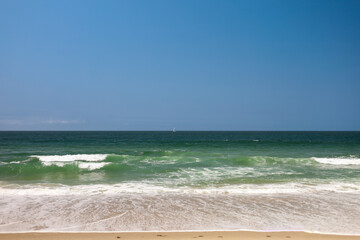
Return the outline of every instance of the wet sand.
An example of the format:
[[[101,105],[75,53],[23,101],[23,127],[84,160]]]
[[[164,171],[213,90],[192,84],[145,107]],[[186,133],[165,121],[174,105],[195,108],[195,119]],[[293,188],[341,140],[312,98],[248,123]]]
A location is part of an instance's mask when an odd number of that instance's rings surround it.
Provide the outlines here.
[[[307,233],[303,232],[262,232],[240,231],[215,231],[211,232],[131,232],[97,233],[22,233],[0,233],[0,240],[64,240],[62,239],[71,240],[93,240],[136,239],[150,239],[154,240],[177,239],[189,239],[210,240],[214,239],[218,240],[227,239],[231,240],[248,239],[265,239],[269,240],[286,239],[298,240],[303,239],[307,239],[325,240],[332,239],[337,240],[360,239],[360,236],[335,235]]]

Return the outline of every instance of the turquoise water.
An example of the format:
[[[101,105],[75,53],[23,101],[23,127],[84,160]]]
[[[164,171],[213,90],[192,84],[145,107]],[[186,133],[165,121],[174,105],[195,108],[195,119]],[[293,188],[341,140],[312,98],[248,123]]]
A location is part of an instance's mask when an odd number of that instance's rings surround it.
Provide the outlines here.
[[[170,132],[1,132],[0,137],[0,181],[26,183],[60,183],[73,185],[82,184],[134,182],[151,182],[158,185],[203,187],[250,183],[254,184],[288,182],[312,182],[343,181],[350,182],[359,180],[360,168],[353,166],[360,165],[360,132],[178,132],[174,133]],[[100,157],[92,161],[91,155]],[[52,157],[48,162],[45,156]],[[344,160],[350,162],[343,165]],[[102,173],[96,177],[95,173]]]
[[[302,230],[358,234],[356,229],[360,229],[360,219],[353,214],[360,213],[359,199],[360,195],[360,132],[174,132],[0,132],[0,204],[5,207],[0,214],[0,231],[44,230],[48,231],[145,230],[237,229],[266,230],[273,229]],[[36,221],[30,222],[24,217],[8,215],[7,212],[17,213],[23,207]],[[174,212],[164,224],[158,213],[164,214],[170,207]],[[342,218],[343,225],[333,223],[322,214],[330,215],[335,219]],[[43,219],[44,214],[55,211],[59,209],[57,216],[48,217],[51,221]],[[75,198],[82,210],[69,210]],[[100,211],[94,216],[86,206],[90,205]],[[196,224],[189,224],[188,216],[198,220]],[[79,220],[67,226],[71,221],[69,217],[74,218],[74,213]],[[276,225],[272,222],[273,217],[282,219]],[[138,219],[138,214],[148,216]],[[120,214],[132,216],[125,218]],[[94,219],[88,222],[91,215]],[[152,206],[156,211],[147,207]]]

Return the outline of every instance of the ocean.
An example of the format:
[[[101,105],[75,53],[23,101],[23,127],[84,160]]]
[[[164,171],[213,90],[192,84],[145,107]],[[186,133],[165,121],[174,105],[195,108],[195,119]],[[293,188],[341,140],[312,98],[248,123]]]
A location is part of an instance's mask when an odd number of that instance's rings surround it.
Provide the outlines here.
[[[303,231],[342,234],[360,234],[360,132],[210,132],[181,131],[173,132],[125,132],[120,131],[98,132],[73,131],[65,132],[28,132],[0,132],[0,232],[54,231],[58,232],[105,231],[173,231],[206,230]]]

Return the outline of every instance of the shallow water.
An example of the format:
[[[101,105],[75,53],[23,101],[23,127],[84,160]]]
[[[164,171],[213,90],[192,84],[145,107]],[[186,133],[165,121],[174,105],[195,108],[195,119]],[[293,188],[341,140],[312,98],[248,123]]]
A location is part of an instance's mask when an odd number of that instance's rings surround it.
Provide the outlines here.
[[[255,230],[302,230],[335,233],[360,234],[360,138],[360,132],[151,132],[0,132],[0,232],[25,231],[124,231],[181,230],[246,229]]]

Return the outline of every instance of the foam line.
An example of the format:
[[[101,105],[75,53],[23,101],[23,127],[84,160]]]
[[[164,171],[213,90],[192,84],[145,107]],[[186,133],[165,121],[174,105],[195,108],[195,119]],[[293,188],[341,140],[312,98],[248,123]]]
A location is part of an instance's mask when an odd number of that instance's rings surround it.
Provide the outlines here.
[[[45,162],[65,162],[84,161],[90,161],[88,162],[97,161],[101,161],[105,160],[108,155],[109,154],[77,154],[73,155],[33,155],[29,157],[38,158],[40,161]]]
[[[340,165],[360,165],[360,159],[358,158],[321,158],[313,157],[312,159],[318,162],[323,164]]]

